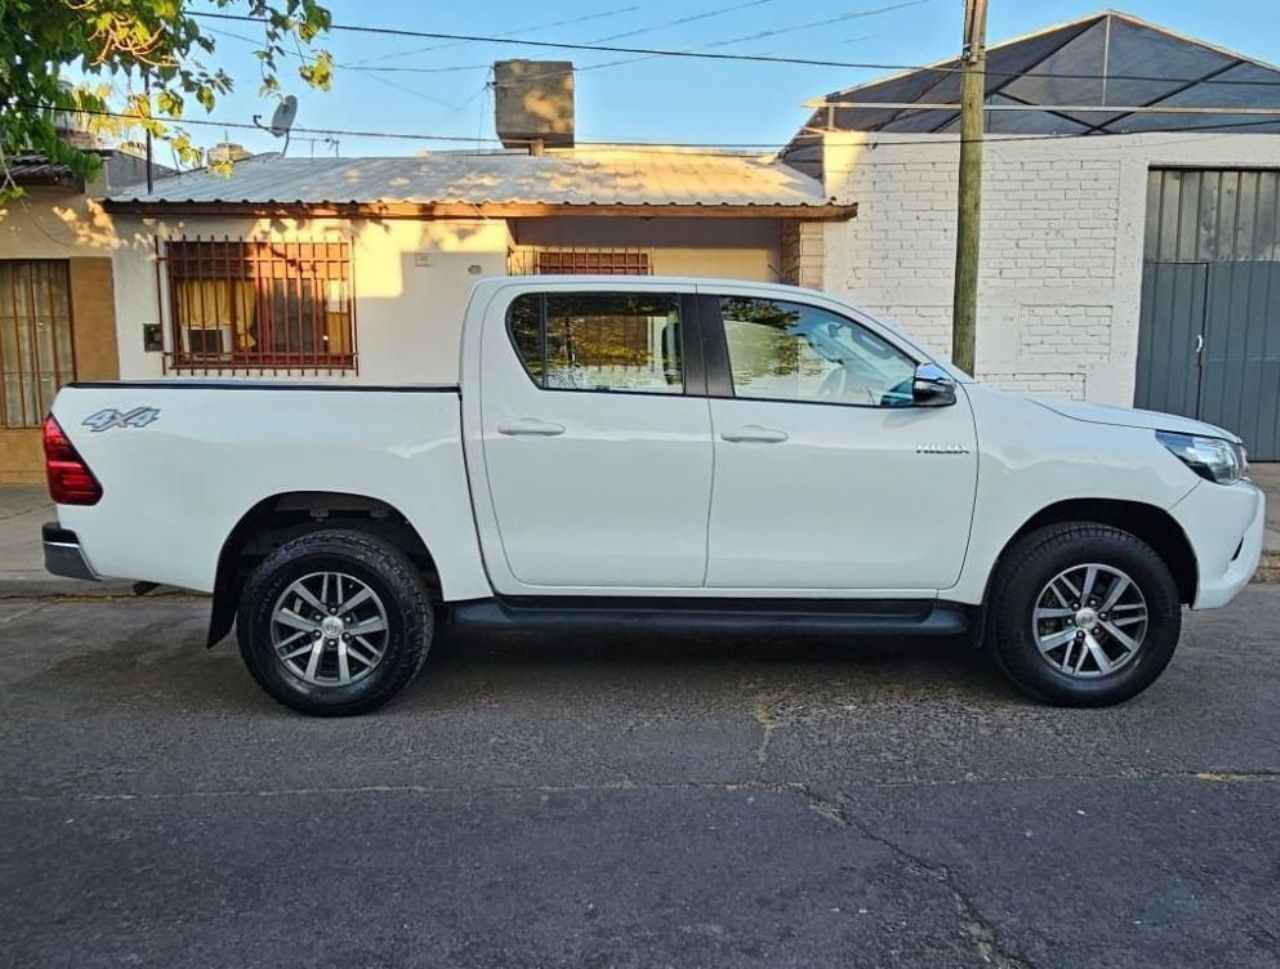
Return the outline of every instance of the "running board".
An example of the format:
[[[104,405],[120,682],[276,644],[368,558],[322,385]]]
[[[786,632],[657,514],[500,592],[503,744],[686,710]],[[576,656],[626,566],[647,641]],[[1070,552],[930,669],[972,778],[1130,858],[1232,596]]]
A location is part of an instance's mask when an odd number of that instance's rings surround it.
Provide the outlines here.
[[[455,625],[472,628],[574,630],[623,629],[670,632],[730,632],[782,634],[793,632],[828,632],[867,636],[959,636],[969,630],[969,611],[960,604],[935,600],[768,600],[664,598],[525,597],[485,599],[449,604],[449,620]]]

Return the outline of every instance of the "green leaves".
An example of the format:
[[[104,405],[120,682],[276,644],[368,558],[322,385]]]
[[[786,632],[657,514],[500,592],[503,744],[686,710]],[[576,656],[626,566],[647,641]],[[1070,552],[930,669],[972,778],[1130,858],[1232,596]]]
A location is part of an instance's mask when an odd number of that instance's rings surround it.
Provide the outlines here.
[[[79,177],[92,177],[101,161],[97,155],[69,142],[59,130],[70,119],[83,130],[126,140],[142,130],[168,145],[183,165],[201,164],[201,153],[178,122],[192,100],[207,112],[213,111],[220,96],[232,90],[233,79],[219,68],[209,68],[201,59],[216,52],[216,38],[201,31],[201,22],[191,15],[194,0],[0,0],[0,202],[21,192],[9,176],[8,159],[22,152],[38,152],[68,167]],[[279,98],[285,94],[276,63],[286,42],[309,46],[329,28],[332,16],[315,0],[211,0],[218,9],[236,9],[261,21],[262,46],[255,53],[260,65],[262,95]],[[297,77],[304,83],[327,91],[333,82],[333,58],[322,49],[302,58]],[[64,75],[74,66],[89,82],[73,86]]]
[[[309,85],[326,91],[330,89],[332,82],[332,72],[333,64],[332,55],[326,51],[321,51],[312,61],[303,63],[299,68],[299,74]]]

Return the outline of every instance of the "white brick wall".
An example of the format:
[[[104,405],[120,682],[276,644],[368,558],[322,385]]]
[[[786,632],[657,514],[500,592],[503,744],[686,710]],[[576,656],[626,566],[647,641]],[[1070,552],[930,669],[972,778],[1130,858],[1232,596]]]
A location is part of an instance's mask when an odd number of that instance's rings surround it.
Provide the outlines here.
[[[824,284],[825,240],[823,223],[791,220],[784,224],[782,235],[782,280],[795,285],[811,288],[821,288]]]
[[[1118,404],[1132,403],[1136,354],[1147,171],[1153,165],[1280,166],[1280,135],[1203,133],[1043,140],[989,140],[985,146],[977,355],[978,375],[996,384],[1026,392]],[[856,220],[825,226],[824,288],[898,324],[905,332],[940,354],[949,355],[955,236],[957,145],[940,134],[888,136],[841,133],[826,136],[826,194],[860,206]]]
[[[1026,304],[1021,306],[1022,320],[1019,329],[1019,343],[1017,356],[1020,361],[1030,362],[1040,358],[1051,361],[1071,360],[1083,366],[1104,362],[1110,358],[1112,306],[1064,306]]]
[[[1039,372],[1023,370],[1017,373],[983,373],[982,379],[993,386],[1006,391],[1033,396],[1041,396],[1062,400],[1083,401],[1085,388],[1084,374],[1076,372]]]

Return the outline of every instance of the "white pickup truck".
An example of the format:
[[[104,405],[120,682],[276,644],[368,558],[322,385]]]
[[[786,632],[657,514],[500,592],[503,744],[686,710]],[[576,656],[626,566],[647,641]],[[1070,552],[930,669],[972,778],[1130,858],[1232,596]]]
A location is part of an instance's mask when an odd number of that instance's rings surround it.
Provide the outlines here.
[[[422,668],[437,622],[527,626],[751,629],[768,636],[804,627],[890,637],[968,634],[1024,692],[1053,704],[1104,705],[1130,698],[1152,683],[1170,660],[1180,635],[1182,609],[1223,606],[1248,582],[1259,560],[1264,526],[1264,497],[1249,481],[1243,445],[1232,433],[1176,415],[1025,399],[982,386],[858,309],[805,289],[730,281],[568,276],[487,279],[474,288],[461,328],[460,386],[186,380],[73,384],[59,394],[45,428],[48,477],[59,520],[45,527],[46,565],[54,574],[168,584],[213,594],[210,646],[236,625],[242,656],[253,676],[277,700],[313,715],[367,712],[396,695]]]

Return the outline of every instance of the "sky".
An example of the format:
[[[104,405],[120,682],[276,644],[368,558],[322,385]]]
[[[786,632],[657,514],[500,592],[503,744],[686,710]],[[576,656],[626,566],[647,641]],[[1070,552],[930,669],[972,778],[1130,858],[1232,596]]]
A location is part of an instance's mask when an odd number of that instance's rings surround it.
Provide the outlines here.
[[[394,140],[342,135],[335,144],[294,136],[289,156],[413,154],[424,150],[488,147],[494,135],[488,65],[497,58],[570,58],[576,65],[577,134],[580,142],[642,141],[782,145],[806,118],[805,100],[887,74],[874,70],[659,58],[334,32],[321,41],[339,63],[330,92],[311,90],[294,74],[296,60],[283,63],[282,82],[300,100],[296,126],[453,136],[467,141]],[[443,3],[425,0],[327,0],[335,23],[559,41],[900,64],[922,64],[956,55],[962,31],[963,0],[613,0],[608,5],[581,0],[553,0],[537,5],[499,0]],[[1275,0],[1129,0],[1120,9],[1148,21],[1272,63],[1280,63],[1280,4]],[[251,44],[227,34],[254,35],[253,24],[205,22],[218,46],[214,60],[238,81],[209,117],[196,108],[192,117],[250,123],[255,113],[269,119],[274,104],[257,97],[258,69]],[[1073,0],[989,0],[989,45],[1100,10],[1096,3]],[[254,151],[280,150],[281,144],[267,132],[228,130],[226,136]],[[190,129],[200,145],[224,140],[222,131],[202,126]],[[370,70],[357,68],[426,68],[431,72]]]

